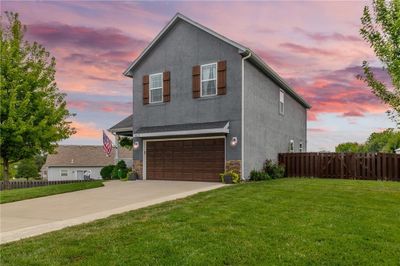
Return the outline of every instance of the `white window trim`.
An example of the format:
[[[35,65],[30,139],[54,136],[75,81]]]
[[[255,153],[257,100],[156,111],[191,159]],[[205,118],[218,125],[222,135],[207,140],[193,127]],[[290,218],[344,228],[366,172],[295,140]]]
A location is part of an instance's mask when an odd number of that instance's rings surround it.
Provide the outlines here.
[[[217,83],[218,75],[218,67],[217,62],[213,62],[215,63],[204,64],[200,66],[200,97],[210,97],[218,95],[218,81]],[[203,67],[208,66],[210,65],[215,65],[216,72],[215,79],[208,79],[204,80],[202,79],[203,73]],[[202,87],[203,81],[212,81],[215,80],[215,94],[205,95],[203,95],[203,91]]]
[[[68,169],[61,169],[60,172],[60,176],[64,177],[62,176],[66,177],[64,176],[68,176],[69,172]],[[63,171],[66,171],[66,175],[63,175]]]
[[[163,96],[163,74],[162,72],[160,73],[156,73],[149,75],[149,103],[151,104],[158,103],[162,103],[164,101]],[[151,80],[152,76],[156,76],[157,75],[161,75],[161,87],[152,88],[151,87]],[[152,101],[152,90],[160,89],[161,88],[161,100],[159,101]]]
[[[279,113],[280,115],[284,115],[285,107],[285,94],[283,90],[281,89],[280,88],[279,95],[279,104],[278,109],[279,107]],[[283,97],[283,101],[281,101],[280,97],[282,93]],[[281,109],[281,102],[282,104],[282,112]]]
[[[291,139],[289,145],[289,152],[294,152],[295,150],[295,144],[293,139]]]

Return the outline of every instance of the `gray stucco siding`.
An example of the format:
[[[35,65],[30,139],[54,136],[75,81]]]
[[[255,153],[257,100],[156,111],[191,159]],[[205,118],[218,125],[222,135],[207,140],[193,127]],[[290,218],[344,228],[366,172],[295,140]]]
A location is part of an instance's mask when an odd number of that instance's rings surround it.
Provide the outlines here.
[[[288,152],[290,140],[294,140],[295,151],[299,151],[299,143],[303,142],[303,151],[306,151],[306,120],[307,116],[306,109],[298,102],[285,92],[284,107],[284,115],[279,114],[279,95],[280,87],[250,63],[246,61],[244,69],[244,88],[245,86],[244,108],[244,176],[248,177],[251,170],[260,170],[263,164],[266,159],[271,159],[276,161],[278,153],[284,152]]]
[[[230,121],[230,132],[227,137],[228,142],[233,135],[240,139],[241,129],[241,57],[236,48],[201,30],[181,20],[152,49],[132,71],[133,79],[133,128],[134,132],[141,127],[171,125],[177,124],[225,121]],[[192,66],[220,61],[227,60],[227,94],[213,97],[193,99],[192,94]],[[171,95],[170,102],[164,103],[143,105],[143,90],[142,79],[144,75],[163,72],[170,71],[170,83]],[[227,145],[226,160],[241,160],[241,150],[239,145],[234,148]],[[143,148],[142,139],[136,139],[140,144],[140,148],[134,152],[134,160],[142,160]]]

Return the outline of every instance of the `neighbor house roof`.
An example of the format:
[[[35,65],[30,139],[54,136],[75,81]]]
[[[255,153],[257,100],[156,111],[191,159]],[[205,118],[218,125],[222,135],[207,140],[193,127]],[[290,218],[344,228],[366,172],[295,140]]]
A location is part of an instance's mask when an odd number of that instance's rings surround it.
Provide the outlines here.
[[[115,149],[114,147],[112,153],[108,158],[103,150],[103,146],[87,145],[59,145],[55,153],[47,155],[46,163],[45,163],[44,167],[98,167],[102,167],[110,164],[114,164],[115,154]],[[119,158],[132,158],[132,152],[124,148],[119,148]]]
[[[223,134],[229,133],[229,121],[219,121],[215,122],[197,123],[193,123],[170,125],[162,126],[142,127],[135,131],[133,135],[135,137],[154,137],[168,135],[168,136],[177,135],[185,135],[208,134],[214,134],[225,133]]]
[[[198,23],[179,13],[177,13],[168,23],[161,31],[133,62],[128,67],[123,74],[128,77],[132,77],[132,70],[145,56],[169,31],[178,21],[184,21],[202,30],[227,43],[237,48],[239,53],[244,57],[249,55],[249,62],[253,63],[257,67],[265,74],[268,76],[301,104],[306,108],[311,108],[311,105],[303,98],[295,92],[287,82],[282,78],[270,67],[259,57],[250,49],[238,43],[233,41],[218,33]]]

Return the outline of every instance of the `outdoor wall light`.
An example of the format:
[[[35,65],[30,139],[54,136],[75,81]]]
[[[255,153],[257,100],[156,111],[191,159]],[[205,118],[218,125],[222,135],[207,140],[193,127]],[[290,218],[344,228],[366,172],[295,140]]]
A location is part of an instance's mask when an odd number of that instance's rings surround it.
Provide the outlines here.
[[[133,149],[136,150],[139,148],[139,142],[135,141],[133,144]]]
[[[231,142],[230,140],[230,145],[231,147],[235,147],[237,145],[238,141],[237,137],[232,137]]]

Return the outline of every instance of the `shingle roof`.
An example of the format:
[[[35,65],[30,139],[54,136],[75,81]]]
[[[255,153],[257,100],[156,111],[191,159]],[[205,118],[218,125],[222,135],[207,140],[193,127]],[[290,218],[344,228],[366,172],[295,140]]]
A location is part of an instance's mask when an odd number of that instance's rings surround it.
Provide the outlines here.
[[[173,125],[160,126],[146,127],[142,127],[138,129],[134,134],[149,133],[159,132],[178,131],[192,130],[207,129],[224,128],[228,122],[229,121],[218,121],[218,122],[196,123],[181,124]]]
[[[77,167],[102,167],[110,164],[114,164],[115,154],[115,148],[114,148],[110,157],[107,157],[103,150],[103,146],[87,145],[61,145],[57,148],[56,153],[48,155],[44,167],[62,166]],[[120,148],[119,153],[119,158],[132,158],[132,152],[124,148]]]
[[[131,114],[131,115],[125,118],[110,128],[109,131],[114,132],[120,130],[132,129],[133,119],[133,114]]]

